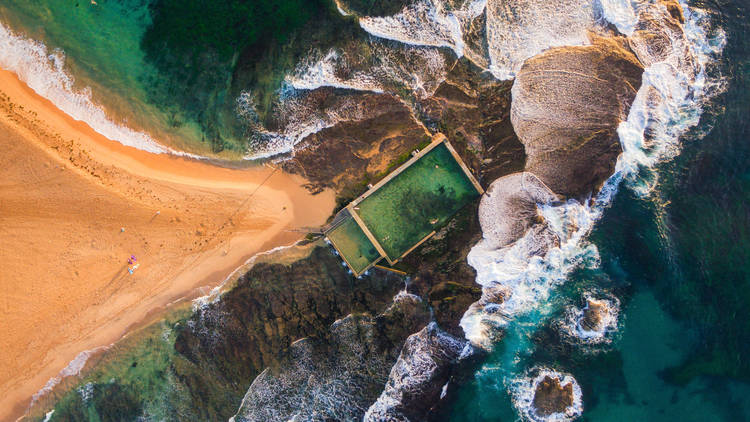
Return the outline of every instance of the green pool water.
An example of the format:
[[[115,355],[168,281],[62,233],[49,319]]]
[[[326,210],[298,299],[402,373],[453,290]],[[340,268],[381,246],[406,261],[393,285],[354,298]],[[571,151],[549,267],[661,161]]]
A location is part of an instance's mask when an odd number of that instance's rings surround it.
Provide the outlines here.
[[[377,250],[356,222],[349,216],[345,221],[326,234],[330,240],[331,240],[355,272],[359,274],[364,270],[372,263],[381,257]]]
[[[419,159],[357,205],[355,210],[391,259],[396,260],[435,229],[446,223],[451,216],[464,206],[478,197],[479,193],[453,156],[445,144],[440,144]]]

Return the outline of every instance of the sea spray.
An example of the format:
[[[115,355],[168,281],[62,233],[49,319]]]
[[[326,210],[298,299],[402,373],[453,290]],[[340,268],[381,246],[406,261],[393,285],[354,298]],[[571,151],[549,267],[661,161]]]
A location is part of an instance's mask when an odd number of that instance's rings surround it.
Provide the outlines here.
[[[525,252],[535,248],[528,246],[529,234],[512,245],[498,249],[489,248],[483,239],[469,254],[469,262],[477,271],[477,282],[484,287],[492,287],[497,284],[511,286],[513,290],[509,300],[497,305],[509,316],[528,310],[549,294],[549,288],[565,280],[568,273],[582,262],[598,263],[598,253],[595,246],[586,242],[586,236],[614,197],[621,180],[626,180],[630,189],[647,196],[652,185],[642,185],[644,173],[651,173],[659,162],[672,158],[679,152],[679,137],[698,122],[703,104],[720,91],[721,80],[706,80],[706,66],[720,53],[724,43],[722,30],[706,30],[707,18],[704,12],[690,9],[687,14],[686,30],[697,27],[704,36],[692,39],[697,45],[691,51],[701,68],[695,77],[685,74],[685,70],[671,68],[665,72],[665,63],[656,63],[645,69],[642,85],[632,105],[627,119],[618,129],[623,152],[618,159],[615,172],[605,183],[596,197],[582,203],[572,199],[563,204],[543,203],[538,205],[547,227],[560,239],[560,245],[537,255]],[[469,338],[481,344],[480,337],[475,337],[477,315],[467,311],[462,324]],[[648,136],[658,132],[658,137]]]
[[[489,70],[497,79],[513,79],[525,60],[551,47],[589,45],[588,32],[600,26],[598,11],[593,0],[566,0],[551,2],[532,0],[519,0],[508,4],[502,1],[490,2],[487,7],[486,28],[488,48],[490,63]]]
[[[38,94],[52,102],[55,106],[71,117],[87,124],[101,135],[125,145],[153,153],[168,153],[199,158],[194,155],[176,151],[158,143],[148,134],[129,128],[123,124],[114,122],[102,107],[93,102],[90,88],[77,89],[74,80],[65,68],[65,53],[60,50],[49,51],[43,43],[26,38],[14,32],[0,22],[0,67],[14,73],[26,84]]]
[[[311,90],[323,87],[330,87],[377,93],[389,92],[393,93],[399,88],[405,87],[420,99],[431,96],[439,86],[446,79],[449,62],[444,53],[438,49],[421,47],[406,46],[370,38],[364,45],[351,45],[329,50],[325,55],[313,53],[305,60],[299,63],[294,72],[285,79],[288,85],[297,90]],[[367,56],[363,56],[362,50],[367,51]]]
[[[393,16],[379,17],[366,17],[360,18],[359,23],[364,30],[373,35],[381,38],[393,40],[412,45],[451,48],[458,57],[463,57],[464,43],[458,14],[446,9],[446,4],[440,0],[418,0],[405,7],[401,12]],[[472,8],[472,12],[479,8]]]
[[[395,16],[375,17],[364,16],[358,21],[364,30],[377,37],[416,46],[450,48],[457,57],[467,57],[478,66],[488,71],[497,78],[503,80],[512,79],[525,60],[551,47],[588,44],[588,32],[600,24],[601,8],[590,0],[565,0],[552,3],[533,0],[519,0],[512,3],[482,0],[465,0],[454,5],[444,0],[419,0],[408,5]],[[487,39],[478,41],[470,38],[477,36],[468,30],[473,26],[481,27],[478,33]],[[487,50],[467,51],[470,45],[483,45],[486,40]]]
[[[622,180],[637,195],[648,196],[656,184],[656,166],[679,153],[681,136],[698,123],[705,103],[722,91],[723,83],[719,77],[709,77],[711,62],[720,54],[725,43],[725,36],[721,29],[710,27],[708,13],[683,5],[686,21],[684,25],[685,39],[689,40],[687,49],[680,48],[683,39],[671,39],[673,44],[666,57],[649,64],[644,71],[642,84],[630,109],[627,120],[617,128],[623,152],[618,159],[614,174],[606,181],[596,197],[583,202],[571,200],[563,204],[548,202],[538,204],[539,213],[544,217],[544,228],[559,238],[559,245],[550,248],[548,243],[539,246],[539,235],[531,230],[513,244],[498,249],[485,239],[475,246],[469,254],[468,261],[477,271],[477,283],[483,286],[483,299],[494,297],[497,290],[502,289],[506,292],[499,303],[476,303],[466,313],[460,322],[467,338],[475,345],[491,349],[498,338],[498,332],[505,332],[505,345],[501,367],[484,367],[477,373],[483,376],[500,376],[506,389],[512,393],[518,410],[526,419],[535,420],[522,400],[518,400],[518,374],[522,372],[516,354],[531,347],[529,336],[556,305],[550,300],[554,287],[564,282],[570,271],[579,266],[597,267],[599,260],[596,246],[587,242],[587,236],[612,200]],[[688,54],[685,58],[674,56]]]

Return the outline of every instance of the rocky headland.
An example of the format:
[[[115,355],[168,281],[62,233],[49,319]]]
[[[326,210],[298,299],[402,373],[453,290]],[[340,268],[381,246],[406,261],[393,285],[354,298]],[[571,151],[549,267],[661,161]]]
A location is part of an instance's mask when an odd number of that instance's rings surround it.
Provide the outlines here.
[[[678,4],[669,1],[664,7],[644,8],[635,32],[626,38],[611,27],[590,29],[585,45],[546,48],[524,60],[513,80],[497,80],[480,66],[490,58],[482,25],[489,17],[484,13],[464,22],[467,55],[458,59],[440,48],[445,73],[427,89],[398,81],[367,80],[366,88],[353,88],[354,78],[371,69],[385,69],[383,62],[353,63],[358,48],[372,49],[373,40],[358,40],[341,47],[351,49],[321,59],[319,68],[330,65],[338,86],[309,86],[298,98],[321,114],[345,116],[304,137],[291,154],[278,161],[282,167],[310,179],[309,191],[335,188],[341,205],[365,191],[438,131],[445,134],[487,191],[479,204],[468,206],[398,265],[408,276],[377,269],[358,279],[352,277],[328,248],[312,242],[309,255],[293,262],[256,264],[217,300],[201,308],[174,326],[174,356],[162,367],[169,384],[162,406],[178,406],[181,420],[235,417],[235,421],[301,418],[307,420],[424,420],[437,417],[434,409],[440,401],[450,397],[451,386],[481,353],[481,344],[464,339],[467,335],[460,323],[467,310],[497,307],[514,293],[502,284],[480,287],[466,256],[480,240],[485,249],[498,250],[525,242],[527,256],[542,256],[561,242],[537,207],[573,199],[584,200],[597,192],[614,171],[621,149],[617,128],[627,117],[641,85],[644,68],[664,55],[659,39],[675,39],[668,31],[680,31],[682,16]],[[553,414],[580,415],[580,396],[574,381],[555,373],[533,378],[530,403],[541,421]],[[602,308],[595,302],[589,302],[580,324],[586,331],[602,326]],[[364,2],[342,9],[363,15],[368,10]],[[401,8],[389,3],[385,15]]]

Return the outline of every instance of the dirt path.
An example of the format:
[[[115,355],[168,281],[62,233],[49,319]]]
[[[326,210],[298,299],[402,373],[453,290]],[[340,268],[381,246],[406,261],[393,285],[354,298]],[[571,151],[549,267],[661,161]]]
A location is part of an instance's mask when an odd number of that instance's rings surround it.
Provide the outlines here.
[[[264,166],[234,170],[165,155],[150,154],[109,141],[84,124],[76,122],[25,86],[11,73],[0,70],[0,289],[0,420],[11,420],[23,413],[31,397],[82,351],[113,343],[149,313],[158,310],[181,297],[198,295],[219,283],[256,252],[296,241],[302,235],[286,229],[322,225],[334,207],[334,195],[329,190],[313,197],[302,186],[304,180]],[[126,260],[133,253],[141,266],[130,276]]]

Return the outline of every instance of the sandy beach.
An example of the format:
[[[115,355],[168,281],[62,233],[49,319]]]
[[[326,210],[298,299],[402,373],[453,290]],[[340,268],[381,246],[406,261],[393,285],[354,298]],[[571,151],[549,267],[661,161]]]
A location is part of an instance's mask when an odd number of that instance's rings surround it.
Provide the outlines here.
[[[173,156],[146,153],[106,139],[81,122],[74,121],[19,81],[13,73],[0,70],[0,266],[0,420],[13,420],[24,412],[32,396],[82,351],[111,344],[146,317],[178,299],[205,294],[255,253],[298,240],[303,234],[289,229],[322,225],[334,207],[334,194],[328,191],[312,196],[302,186],[305,180],[265,165],[235,170]],[[135,254],[139,267],[129,275],[127,258]]]

